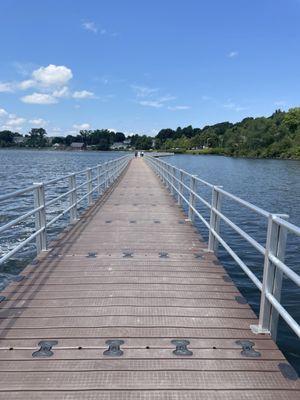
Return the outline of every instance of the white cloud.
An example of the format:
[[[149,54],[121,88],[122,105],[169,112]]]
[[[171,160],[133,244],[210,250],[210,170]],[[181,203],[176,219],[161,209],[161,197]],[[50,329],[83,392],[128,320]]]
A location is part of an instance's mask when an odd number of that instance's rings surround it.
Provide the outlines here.
[[[44,87],[59,86],[63,86],[67,84],[70,79],[72,79],[73,75],[71,70],[65,66],[58,66],[51,64],[46,67],[41,67],[37,70],[33,71],[32,76],[36,82],[40,85]]]
[[[177,106],[169,106],[168,109],[172,111],[182,110],[186,110],[192,108],[189,106],[183,105],[179,105]]]
[[[165,106],[165,103],[176,99],[176,97],[168,95],[155,99],[143,100],[139,101],[139,104],[143,106],[151,107],[156,108],[161,108]]]
[[[37,119],[33,119],[29,120],[29,122],[30,124],[42,127],[46,125],[47,123],[48,122],[41,118],[35,118]]]
[[[35,93],[28,95],[22,97],[21,100],[22,102],[30,104],[54,104],[58,102],[57,98],[56,98],[51,95],[43,93],[36,93],[35,91]]]
[[[232,58],[236,57],[240,54],[239,53],[238,51],[232,51],[228,53],[227,56],[227,57]]]
[[[4,125],[0,126],[0,129],[3,130],[11,130],[9,131],[14,130],[15,132],[19,132],[23,130],[23,127],[21,126],[12,126],[5,124],[7,125]]]
[[[8,82],[0,82],[0,92],[5,92],[10,93],[8,92],[13,92],[14,90],[13,84]]]
[[[176,100],[176,97],[175,96],[167,95],[166,96],[160,97],[158,100],[158,101],[163,103],[164,102],[173,101],[171,100]]]
[[[10,127],[18,127],[26,122],[26,119],[21,117],[17,117],[14,115],[10,115],[8,120],[6,121],[6,125]]]
[[[139,97],[146,97],[150,96],[155,93],[159,91],[159,89],[157,88],[152,88],[145,86],[131,85],[131,87],[134,91],[138,98]]]
[[[0,117],[4,117],[8,114],[6,110],[1,108],[0,109]]]
[[[140,101],[139,104],[143,106],[151,107],[155,108],[159,108],[163,107],[163,104],[158,101],[152,100],[154,101],[150,100],[143,100],[145,101]]]
[[[94,93],[86,90],[81,90],[83,91],[75,91],[72,96],[72,97],[76,99],[80,99],[93,98],[94,97]]]
[[[67,86],[63,86],[62,88],[57,90],[53,91],[52,96],[57,98],[68,97],[69,93],[69,90]]]
[[[93,32],[95,34],[99,33],[98,32],[98,28],[94,22],[90,21],[87,21],[82,23],[82,27],[86,30]],[[101,33],[102,35],[102,30]]]
[[[34,80],[30,79],[26,80],[25,80],[19,83],[18,86],[21,90],[25,90],[35,86],[36,84],[36,82]]]
[[[87,130],[91,128],[89,127],[91,127],[89,123],[84,123],[80,124],[74,124],[73,127],[74,129],[79,130]]]

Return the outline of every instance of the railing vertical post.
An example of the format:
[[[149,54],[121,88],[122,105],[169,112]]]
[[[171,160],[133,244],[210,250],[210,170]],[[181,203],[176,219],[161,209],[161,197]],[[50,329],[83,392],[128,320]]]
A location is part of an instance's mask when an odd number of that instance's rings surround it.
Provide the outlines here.
[[[34,183],[35,188],[34,195],[34,207],[36,208],[43,207],[35,213],[35,231],[42,229],[44,230],[36,237],[36,241],[37,255],[42,251],[47,250],[47,242],[46,225],[46,221],[45,198],[45,192],[43,183]]]
[[[171,195],[174,195],[174,187],[173,189],[174,181],[174,171],[173,166],[170,165],[169,168],[169,181],[170,191]]]
[[[208,251],[215,252],[217,252],[218,248],[218,241],[214,235],[212,231],[213,230],[217,233],[219,233],[220,227],[220,218],[215,212],[213,209],[215,209],[218,211],[222,210],[221,209],[221,193],[217,190],[219,186],[213,186],[212,191],[212,196],[211,207],[212,207],[210,215],[210,227],[209,232]]]
[[[77,221],[77,199],[76,180],[76,176],[77,175],[73,174],[69,176],[69,190],[73,190],[72,191],[69,196],[70,206],[72,206],[72,208],[70,210],[70,223],[73,223],[76,219]]]
[[[162,163],[161,162],[159,163],[160,169],[160,174],[163,185],[164,183],[164,167]]]
[[[113,160],[111,164],[111,183],[113,183],[115,179],[115,161]]]
[[[270,255],[276,256],[280,261],[284,261],[287,235],[287,229],[276,222],[275,217],[279,215],[270,214],[268,224],[266,247],[264,263],[263,280],[261,295],[259,318],[259,322],[258,326],[251,326],[251,329],[256,333],[271,333],[272,338],[276,341],[278,320],[279,316],[277,311],[271,304],[267,298],[267,294],[272,294],[276,300],[280,302],[283,275],[282,271],[273,264],[270,260]],[[280,215],[283,219],[287,219],[288,215]]]
[[[179,179],[180,181],[178,187],[179,192],[178,195],[178,205],[181,206],[182,206],[183,203],[182,198],[180,195],[180,194],[183,195],[183,172],[180,168],[179,173]]]
[[[89,193],[88,196],[88,205],[91,205],[93,201],[92,196],[92,191],[93,187],[92,180],[92,172],[91,168],[88,168],[86,172],[87,180],[87,192]]]
[[[97,180],[98,192],[98,196],[101,196],[102,192],[101,183],[101,173],[102,165],[98,165],[97,168]]]
[[[196,200],[195,196],[193,193],[196,189],[196,175],[192,175],[190,179],[190,188],[189,203],[188,216],[189,220],[194,221],[194,215],[193,206],[195,209]]]
[[[109,185],[108,182],[108,164],[106,161],[104,165],[105,175],[105,189],[107,189]]]
[[[161,176],[163,184],[166,185],[165,174],[166,176],[165,166],[161,163],[160,162],[161,170]]]

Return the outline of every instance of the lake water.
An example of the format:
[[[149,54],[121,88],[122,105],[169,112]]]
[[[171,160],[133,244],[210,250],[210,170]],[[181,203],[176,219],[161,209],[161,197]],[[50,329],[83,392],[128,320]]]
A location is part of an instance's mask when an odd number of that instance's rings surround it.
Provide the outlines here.
[[[278,160],[239,159],[216,156],[177,155],[163,159],[216,185],[222,185],[224,189],[270,212],[288,214],[290,222],[300,226],[300,161]],[[0,152],[0,195],[12,191],[28,186],[37,181],[43,181],[83,169],[122,155],[120,152],[80,152],[13,150],[2,150]],[[266,221],[250,211],[230,201],[224,200],[222,210],[226,215],[264,246],[266,237]],[[263,259],[248,243],[221,223],[221,234],[258,277],[262,276]],[[257,313],[259,305],[259,292],[226,252],[220,249],[219,257],[234,281]],[[300,342],[281,320],[279,326],[278,343],[291,363],[300,371]],[[32,244],[6,264],[0,268],[0,288],[7,284],[24,266],[34,256],[34,248]],[[282,302],[296,320],[300,322],[300,304],[299,289],[288,280],[284,280]],[[32,208],[32,197],[23,201],[7,202],[0,207],[0,225]],[[0,254],[10,249],[19,241],[24,239],[33,228],[33,223],[17,227],[8,235],[3,236],[0,240]],[[286,259],[286,263],[300,274],[300,239],[293,236],[288,236]],[[67,217],[58,222],[50,231],[50,238],[55,236],[67,222]],[[207,239],[207,231],[201,223],[195,222],[204,239]],[[198,188],[205,199],[209,200],[210,194],[201,184]],[[197,209],[208,219],[210,214],[198,203]],[[49,210],[52,217],[64,203]],[[49,187],[49,197],[56,195]],[[67,187],[61,186],[61,192]]]

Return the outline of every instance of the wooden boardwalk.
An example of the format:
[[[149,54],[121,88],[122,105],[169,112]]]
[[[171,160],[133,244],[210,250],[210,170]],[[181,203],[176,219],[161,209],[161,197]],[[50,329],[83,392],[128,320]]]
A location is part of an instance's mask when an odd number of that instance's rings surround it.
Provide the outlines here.
[[[199,240],[199,235],[143,159],[137,159],[132,161],[122,178],[105,200],[91,208],[74,227],[63,234],[52,249],[23,271],[24,279],[9,286],[0,294],[7,298],[1,302],[0,320],[1,326],[0,355],[0,399],[12,399],[143,400],[194,400],[198,399],[211,400],[300,400],[300,380],[287,379],[277,365],[287,363],[282,354],[268,336],[252,334],[248,326],[257,322],[254,314],[247,304],[240,304],[236,299],[240,294],[214,255],[205,251],[206,245]],[[39,350],[40,340],[54,340],[58,343],[52,347],[53,356],[44,358],[34,358],[31,354]],[[123,356],[117,357],[104,355],[108,339],[122,339]],[[189,339],[192,356],[178,356],[174,354],[173,339]],[[251,340],[261,357],[253,358],[241,354],[242,347],[237,340]]]

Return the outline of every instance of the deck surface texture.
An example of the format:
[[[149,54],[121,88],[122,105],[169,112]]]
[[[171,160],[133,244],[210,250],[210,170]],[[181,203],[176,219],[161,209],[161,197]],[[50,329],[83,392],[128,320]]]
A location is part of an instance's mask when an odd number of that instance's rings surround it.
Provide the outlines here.
[[[127,171],[103,204],[97,204],[36,263],[27,267],[23,273],[24,280],[9,285],[1,294],[7,298],[0,305],[0,399],[51,399],[160,400],[199,400],[295,400],[300,398],[300,380],[289,380],[280,372],[278,364],[287,362],[269,336],[252,334],[248,325],[257,323],[255,315],[247,304],[239,304],[234,297],[241,295],[232,282],[223,279],[227,274],[214,255],[205,251],[207,245],[199,239],[199,235],[157,177],[141,158],[132,161]],[[58,340],[51,358],[32,358],[32,352],[39,350],[39,340]],[[124,339],[122,358],[103,355],[108,339]],[[193,355],[184,357],[174,355],[172,339],[188,339]],[[238,340],[250,340],[255,343],[254,348],[262,354],[259,358],[243,357]],[[95,258],[87,255],[95,251]],[[127,251],[132,252],[132,256],[126,256]]]

